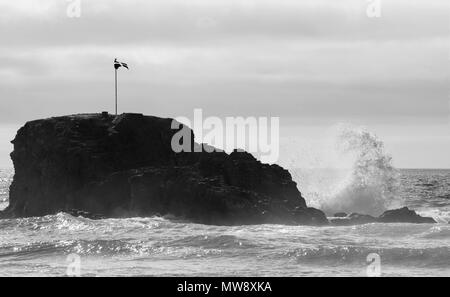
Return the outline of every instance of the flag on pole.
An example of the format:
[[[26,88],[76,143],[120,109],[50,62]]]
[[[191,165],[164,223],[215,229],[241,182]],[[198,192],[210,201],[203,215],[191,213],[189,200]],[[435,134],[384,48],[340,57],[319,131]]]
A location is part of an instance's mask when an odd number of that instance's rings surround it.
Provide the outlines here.
[[[118,68],[123,67],[129,69],[127,64],[122,62],[117,61],[117,57],[114,61],[115,75],[115,113],[117,117],[118,108],[117,93],[117,72]]]
[[[117,57],[114,61],[114,67],[116,70],[121,67],[125,67],[125,68],[129,69],[127,64],[122,62],[117,61]]]

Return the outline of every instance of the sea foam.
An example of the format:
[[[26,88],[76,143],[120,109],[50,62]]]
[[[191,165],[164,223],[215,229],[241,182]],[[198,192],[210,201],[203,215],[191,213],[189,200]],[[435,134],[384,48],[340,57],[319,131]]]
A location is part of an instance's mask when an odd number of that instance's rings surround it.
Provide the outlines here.
[[[321,148],[312,150],[308,155],[314,163],[312,167],[310,162],[303,160],[296,163],[295,169],[290,165],[290,170],[302,193],[309,205],[319,208],[330,214],[337,212],[359,212],[374,215],[378,215],[387,209],[401,206],[402,202],[398,195],[399,181],[399,172],[392,164],[392,158],[385,150],[383,142],[374,134],[363,127],[358,127],[347,124],[340,124],[331,128],[327,135],[326,140],[321,143]]]

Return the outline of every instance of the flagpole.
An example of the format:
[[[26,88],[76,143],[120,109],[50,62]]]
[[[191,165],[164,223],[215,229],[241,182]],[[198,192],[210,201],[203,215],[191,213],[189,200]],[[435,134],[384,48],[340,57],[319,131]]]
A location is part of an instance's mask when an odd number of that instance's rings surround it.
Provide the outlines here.
[[[117,68],[115,68],[115,114],[117,117]]]

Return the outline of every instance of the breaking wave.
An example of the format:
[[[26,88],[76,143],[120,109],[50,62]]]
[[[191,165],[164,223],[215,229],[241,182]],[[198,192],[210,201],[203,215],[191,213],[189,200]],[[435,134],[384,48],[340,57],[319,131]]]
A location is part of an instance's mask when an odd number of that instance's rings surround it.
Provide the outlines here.
[[[303,195],[310,205],[321,209],[330,214],[337,212],[359,212],[374,215],[378,215],[387,209],[400,206],[402,202],[398,195],[399,181],[399,174],[392,164],[392,158],[385,150],[383,142],[374,134],[362,127],[340,124],[331,129],[326,141],[322,144],[322,149],[314,150],[313,156],[308,156],[315,161],[316,168],[307,162],[304,168],[300,162],[299,168],[290,168],[294,178],[298,183]]]
[[[212,226],[175,221],[160,217],[92,220],[63,213],[41,217],[0,220],[0,260],[3,266],[0,276],[21,275],[37,276],[42,275],[64,276],[67,268],[67,257],[74,253],[81,257],[83,275],[119,276],[152,275],[165,276],[196,275],[293,276],[304,273],[314,275],[364,275],[367,254],[378,253],[383,260],[383,273],[389,275],[387,268],[391,267],[392,275],[443,275],[448,274],[450,266],[449,251],[450,225],[446,224],[373,224],[356,226],[324,227],[270,225],[222,226]]]

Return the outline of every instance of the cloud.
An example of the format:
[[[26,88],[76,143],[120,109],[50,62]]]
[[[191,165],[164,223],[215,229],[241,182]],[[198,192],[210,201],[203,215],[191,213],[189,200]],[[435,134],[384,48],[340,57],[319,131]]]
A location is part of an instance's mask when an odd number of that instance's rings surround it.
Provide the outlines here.
[[[66,16],[67,2],[60,0],[40,1],[33,0],[9,1],[1,0],[6,3],[1,12],[2,17],[0,31],[10,46],[31,45],[35,47],[50,45],[141,43],[200,44],[215,42],[239,41],[243,42],[260,38],[269,38],[273,40],[296,39],[353,40],[397,40],[448,37],[449,4],[444,0],[436,0],[431,3],[421,0],[403,1],[405,0],[382,1],[382,18],[376,20],[366,17],[367,2],[362,0],[342,0],[337,4],[330,0],[300,1],[283,1],[247,0],[239,1],[219,0],[197,1],[114,1],[108,0],[82,1],[82,17],[78,19],[71,19]]]
[[[119,110],[174,117],[191,115],[194,108],[203,107],[205,116],[281,116],[281,124],[294,126],[289,136],[298,134],[299,127],[312,127],[317,124],[326,125],[341,121],[351,121],[374,126],[387,125],[381,130],[400,161],[399,166],[432,166],[449,161],[448,150],[449,100],[448,95],[450,38],[448,32],[450,5],[449,0],[382,0],[382,14],[380,18],[368,18],[366,12],[368,1],[361,0],[81,0],[81,18],[68,18],[66,12],[69,2],[64,0],[0,0],[0,128],[1,150],[8,151],[17,126],[27,120],[63,114],[113,110],[113,59],[117,57],[129,63],[131,71],[119,71]],[[408,132],[411,139],[399,145],[398,140]],[[434,145],[436,153],[429,156],[423,152]],[[13,127],[1,134],[5,123],[14,123]],[[412,127],[423,127],[418,135]]]
[[[374,113],[383,121],[385,117],[405,115],[421,117],[444,116],[449,75],[448,60],[449,41],[448,30],[449,2],[442,0],[433,1],[405,0],[382,1],[382,18],[372,20],[366,16],[367,1],[345,0],[337,2],[332,0],[299,1],[295,0],[243,0],[124,1],[114,0],[83,1],[81,18],[67,18],[66,13],[68,2],[60,0],[1,1],[0,33],[2,37],[0,79],[0,89],[10,102],[1,102],[0,121],[35,117],[81,110],[97,110],[109,102],[113,58],[118,57],[129,63],[132,71],[120,73],[120,91],[128,98],[122,107],[149,111],[156,106],[162,114],[185,113],[200,105],[216,113],[263,113],[268,111],[286,116],[335,117],[366,117]]]

